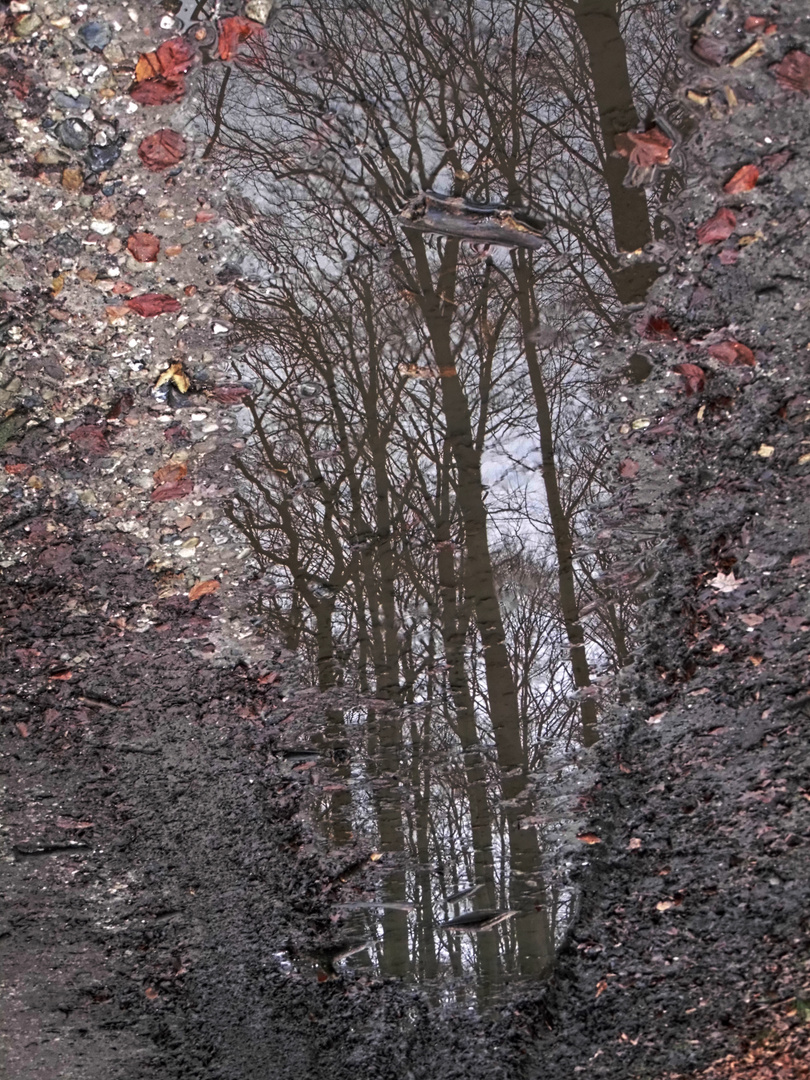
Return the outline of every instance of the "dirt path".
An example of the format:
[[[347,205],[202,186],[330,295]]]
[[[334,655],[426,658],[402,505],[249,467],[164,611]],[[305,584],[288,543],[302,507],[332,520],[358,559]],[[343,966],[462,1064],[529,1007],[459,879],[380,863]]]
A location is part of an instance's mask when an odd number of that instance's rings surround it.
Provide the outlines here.
[[[328,890],[369,855],[361,846],[326,857],[297,815],[305,784],[273,754],[276,714],[294,681],[295,660],[251,637],[238,539],[220,514],[230,456],[240,444],[239,402],[215,305],[227,285],[233,232],[218,215],[215,183],[180,102],[128,109],[135,58],[171,34],[163,10],[134,19],[114,4],[94,15],[119,26],[100,55],[75,36],[86,20],[59,6],[4,12],[3,76],[10,88],[4,122],[4,330],[3,407],[2,767],[6,790],[1,936],[6,1074],[16,1080],[64,1078],[405,1077],[434,1078],[691,1075],[776,1077],[806,1075],[808,823],[808,525],[810,307],[806,295],[810,29],[803,3],[786,2],[772,15],[731,5],[698,47],[714,64],[687,63],[681,93],[699,126],[682,151],[686,188],[669,206],[670,240],[654,248],[666,271],[609,355],[618,368],[641,352],[653,367],[646,382],[623,386],[610,421],[619,480],[601,531],[648,597],[635,663],[625,676],[629,703],[615,714],[588,809],[597,844],[582,875],[583,907],[550,983],[492,1017],[439,1013],[397,982],[290,980],[278,964],[278,942],[296,951],[328,920]],[[40,123],[50,91],[72,88],[91,96],[93,145],[122,148],[124,181],[114,185]],[[155,172],[141,140],[164,128],[185,132],[184,156]],[[193,379],[190,394],[176,381],[168,403],[153,387],[172,361]],[[133,233],[159,236],[158,262],[140,262],[126,250]],[[144,316],[125,302],[144,293],[171,298],[164,315]]]

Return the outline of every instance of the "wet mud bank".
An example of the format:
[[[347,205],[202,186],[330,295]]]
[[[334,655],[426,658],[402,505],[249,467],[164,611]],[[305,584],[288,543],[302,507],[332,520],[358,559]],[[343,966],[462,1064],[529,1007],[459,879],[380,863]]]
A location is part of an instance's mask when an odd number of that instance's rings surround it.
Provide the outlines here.
[[[654,129],[649,158],[602,157],[602,202],[583,213],[573,170],[560,201],[537,197],[520,173],[540,161],[541,137],[524,160],[498,146],[500,98],[478,115],[492,142],[451,163],[454,229],[471,199],[498,212],[498,231],[540,220],[554,250],[498,249],[476,235],[462,248],[434,212],[426,237],[401,231],[401,145],[410,118],[393,95],[363,137],[387,133],[360,215],[354,187],[367,165],[355,113],[322,107],[335,55],[300,37],[293,48],[257,3],[217,24],[183,8],[141,17],[110,11],[122,54],[109,53],[101,86],[132,132],[98,141],[124,154],[130,180],[97,175],[66,133],[54,158],[37,86],[18,86],[9,201],[8,377],[4,375],[3,766],[6,795],[1,932],[7,1072],[14,1077],[381,1078],[775,1076],[806,1074],[808,841],[808,452],[807,160],[810,24],[800,3],[770,13],[735,5],[652,12],[659,40],[678,43],[661,78],[670,119],[639,118],[629,86],[637,34],[599,36],[599,4],[576,12],[597,99],[582,107],[601,151],[620,134]],[[297,111],[304,145],[262,142],[226,94],[266,88],[269,72]],[[432,46],[461,47],[407,7],[400,43],[415,90]],[[274,184],[300,183],[292,222],[273,215],[249,187],[256,144]],[[76,41],[71,16],[52,11],[49,25],[69,37],[48,60],[111,46],[103,27]],[[327,274],[346,257],[345,292],[326,290],[300,248],[320,243]],[[6,49],[18,65],[40,28],[12,11]],[[370,16],[362,78],[371,83],[388,56]],[[568,60],[537,8],[529,28],[548,33],[545,73]],[[447,101],[462,112],[476,88],[451,84],[435,122],[443,139]],[[520,53],[532,78],[513,92],[531,117],[538,56]],[[54,190],[75,215],[54,249]],[[547,511],[541,559],[523,522]],[[493,53],[478,51],[507,84],[508,50]],[[580,775],[550,810],[553,776]],[[412,149],[423,190],[436,163]],[[147,51],[181,29],[190,45]],[[581,424],[583,457],[562,443]],[[571,369],[590,375],[563,397]],[[484,933],[457,933],[466,914]]]

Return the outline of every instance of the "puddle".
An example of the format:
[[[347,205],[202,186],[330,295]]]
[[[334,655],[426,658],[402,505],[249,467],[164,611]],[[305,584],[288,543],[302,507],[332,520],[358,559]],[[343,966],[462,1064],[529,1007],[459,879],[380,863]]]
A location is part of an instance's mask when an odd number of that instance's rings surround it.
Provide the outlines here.
[[[582,857],[575,830],[587,819],[588,750],[600,736],[600,710],[630,654],[634,598],[612,571],[593,516],[615,480],[605,470],[604,402],[620,379],[645,377],[643,356],[610,365],[608,341],[657,274],[649,246],[661,213],[661,189],[677,184],[677,168],[628,162],[616,153],[615,135],[640,129],[639,110],[677,145],[678,118],[657,112],[672,75],[672,58],[652,59],[643,47],[644,13],[627,29],[610,3],[579,3],[576,16],[543,4],[321,5],[303,2],[277,10],[263,39],[227,70],[202,72],[210,151],[222,166],[245,247],[238,280],[226,298],[233,318],[235,374],[253,391],[241,414],[245,445],[237,460],[240,482],[228,513],[249,544],[258,622],[284,648],[291,689],[275,723],[283,768],[310,781],[306,812],[325,852],[374,851],[340,875],[329,895],[331,927],[314,953],[278,955],[286,970],[327,982],[348,972],[420,982],[444,1000],[480,1005],[547,975],[578,901],[570,870]]]

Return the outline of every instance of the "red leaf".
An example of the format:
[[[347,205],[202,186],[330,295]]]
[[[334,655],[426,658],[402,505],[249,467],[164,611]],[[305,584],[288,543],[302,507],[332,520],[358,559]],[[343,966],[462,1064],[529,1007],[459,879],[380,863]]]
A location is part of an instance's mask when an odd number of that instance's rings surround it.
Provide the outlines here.
[[[155,54],[160,66],[160,72],[166,79],[172,79],[187,72],[194,62],[195,53],[190,43],[183,37],[179,36],[168,40],[159,46]]]
[[[237,54],[239,47],[243,42],[254,39],[258,42],[264,38],[265,30],[256,22],[237,16],[222,19],[220,24],[219,45],[219,55],[222,60],[230,60]]]
[[[183,462],[176,462],[165,465],[156,470],[152,475],[156,485],[161,485],[170,482],[175,482],[184,479],[187,475],[187,465]]]
[[[62,669],[64,670],[59,670],[49,675],[48,678],[54,681],[69,681],[72,677],[72,670]]]
[[[674,141],[661,132],[657,127],[653,126],[649,130],[642,132],[629,132],[617,134],[614,141],[616,155],[628,158],[630,163],[643,168],[647,168],[657,165],[670,165],[670,152]]]
[[[210,396],[223,405],[238,404],[247,396],[251,393],[250,389],[240,386],[222,386],[212,390]]]
[[[757,16],[751,15],[746,18],[743,25],[743,28],[746,33],[752,33],[764,30],[767,24],[767,19],[763,16]]]
[[[258,685],[270,685],[280,681],[281,675],[277,672],[273,671],[262,676],[258,680]]]
[[[719,252],[718,258],[722,265],[733,265],[739,260],[739,251],[735,249],[724,249]]]
[[[702,391],[705,385],[705,373],[702,368],[694,364],[688,363],[683,363],[674,366],[672,370],[684,377],[684,386],[687,396],[691,396],[694,393]]]
[[[668,320],[659,316],[650,316],[644,325],[641,331],[641,336],[649,340],[677,340],[677,335]]]
[[[734,194],[751,190],[756,186],[759,178],[759,168],[755,165],[752,164],[741,167],[724,186],[724,191],[729,194]]]
[[[702,245],[714,243],[727,239],[732,233],[736,226],[736,215],[730,210],[726,208],[721,208],[697,229],[697,242]]]
[[[70,440],[76,443],[87,453],[96,454],[104,454],[108,452],[110,447],[103,431],[95,425],[82,425],[71,432],[69,436]]]
[[[708,347],[709,354],[721,363],[727,366],[756,366],[756,360],[752,351],[742,343],[732,340],[728,340]]]
[[[155,262],[160,248],[160,240],[152,234],[147,232],[135,232],[128,237],[127,246],[128,250],[135,260],[139,262]]]
[[[126,307],[140,315],[150,317],[165,313],[173,313],[180,310],[181,306],[178,300],[166,294],[145,293],[126,301]]]
[[[151,494],[151,501],[156,502],[168,501],[182,498],[190,494],[193,489],[193,482],[191,478],[187,478],[177,481],[164,483],[153,490]]]
[[[628,457],[621,462],[619,471],[622,478],[628,479],[632,479],[636,477],[639,471],[639,463]]]
[[[181,100],[185,93],[185,81],[181,76],[174,80],[168,80],[159,76],[134,84],[130,91],[130,96],[138,103],[144,105],[159,105],[171,103]]]
[[[186,148],[185,140],[181,134],[169,128],[164,128],[145,138],[138,147],[138,155],[145,166],[152,171],[161,171],[177,163],[185,156]]]
[[[810,56],[800,50],[794,50],[786,54],[780,63],[771,69],[779,85],[787,89],[801,92],[810,93]]]

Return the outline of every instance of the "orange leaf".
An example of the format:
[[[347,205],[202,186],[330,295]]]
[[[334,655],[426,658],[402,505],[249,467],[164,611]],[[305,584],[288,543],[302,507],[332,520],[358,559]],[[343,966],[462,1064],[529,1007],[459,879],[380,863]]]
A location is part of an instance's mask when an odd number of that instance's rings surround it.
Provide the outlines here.
[[[726,366],[747,366],[752,367],[756,366],[756,360],[750,348],[737,341],[729,340],[712,345],[708,349],[709,354],[715,359]]]
[[[220,589],[221,583],[216,580],[212,579],[210,580],[202,581],[193,586],[188,595],[189,601],[195,601],[203,596],[215,593]]]
[[[577,839],[586,844],[593,845],[601,843],[601,838],[594,834],[590,833],[584,833],[578,835]]]
[[[258,680],[258,685],[265,685],[272,684],[280,680],[280,676],[278,672],[271,672],[261,676]]]
[[[736,215],[730,210],[723,207],[697,229],[697,240],[700,245],[710,244],[727,239],[735,229],[737,222]]]
[[[759,168],[752,164],[741,167],[724,186],[724,191],[729,194],[734,194],[751,190],[756,186],[759,178]]]
[[[230,60],[237,54],[239,47],[243,42],[254,39],[258,42],[264,38],[265,34],[263,27],[253,21],[237,16],[222,19],[220,24],[219,45],[218,44],[220,59],[225,60]]]
[[[169,463],[156,470],[153,474],[153,479],[157,485],[169,482],[174,482],[183,479],[187,474],[187,465],[181,461],[174,463]]]
[[[144,992],[147,999],[151,1001],[156,1000],[159,996],[158,992],[152,987],[147,987]]]
[[[59,681],[69,681],[72,677],[72,670],[65,670],[61,671],[58,671],[48,676],[50,680]]]

